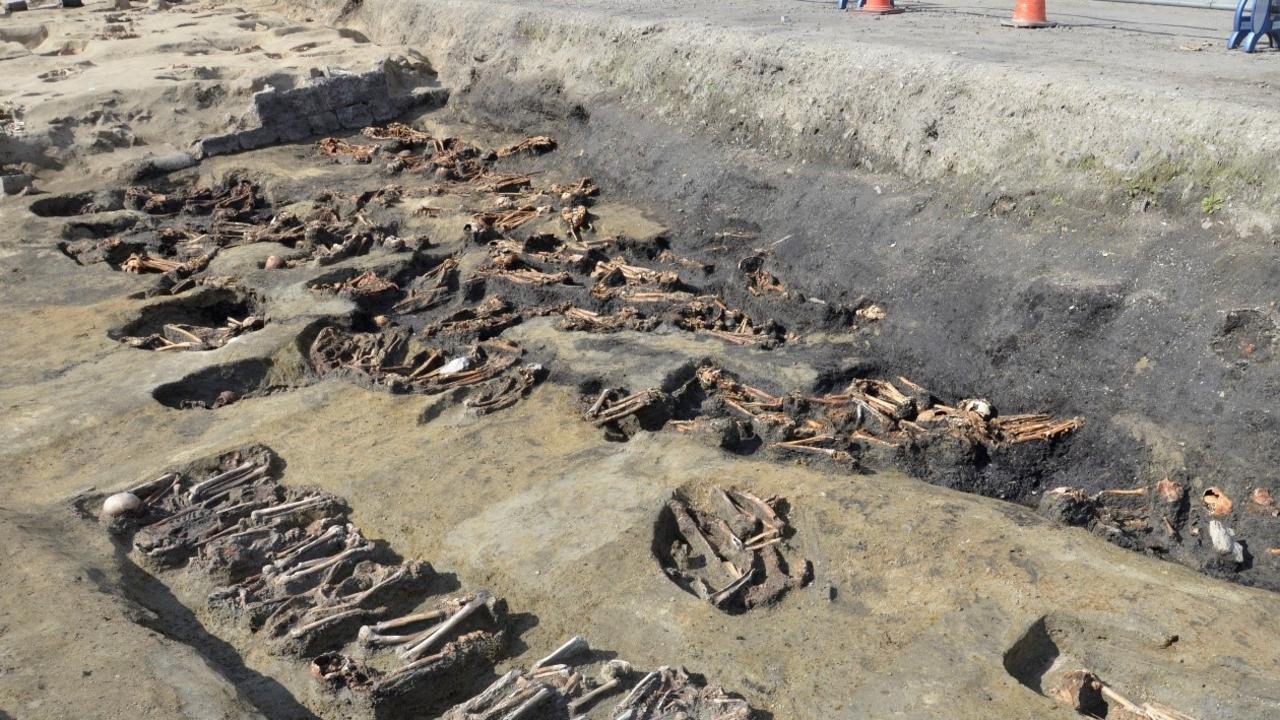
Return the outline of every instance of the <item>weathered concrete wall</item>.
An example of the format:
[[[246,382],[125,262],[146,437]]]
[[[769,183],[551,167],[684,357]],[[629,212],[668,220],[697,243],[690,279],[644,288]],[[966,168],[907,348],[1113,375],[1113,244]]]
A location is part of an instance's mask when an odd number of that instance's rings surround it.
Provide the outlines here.
[[[496,3],[473,0],[282,0],[281,7],[316,20],[356,27],[378,42],[415,45],[439,64],[443,82],[461,92],[458,100],[516,112],[521,100],[528,107],[616,102],[647,118],[791,161],[813,161],[895,173],[981,193],[1062,195],[1088,203],[1130,201],[1198,211],[1204,197],[1224,197],[1238,221],[1270,228],[1280,171],[1264,150],[1280,139],[1268,121],[1271,111],[1229,98],[1205,104],[1212,82],[1185,96],[1173,78],[1152,77],[1152,85],[1096,77],[1084,72],[1045,72],[959,57],[931,48],[860,41],[818,33],[798,36],[784,25],[756,27],[739,22],[691,22],[687,19],[658,20],[666,6],[646,16],[609,12],[608,3]],[[1087,63],[1090,49],[1084,42],[1074,58]]]
[[[343,129],[352,130],[366,127],[376,122],[385,122],[411,109],[443,105],[449,92],[439,87],[417,87],[414,75],[395,63],[387,61],[380,66],[362,73],[327,75],[309,79],[301,87],[285,89],[269,87],[254,94],[251,106],[244,120],[246,128],[202,139],[196,143],[200,156],[207,157],[256,149],[280,142],[298,142],[308,137],[328,134]]]

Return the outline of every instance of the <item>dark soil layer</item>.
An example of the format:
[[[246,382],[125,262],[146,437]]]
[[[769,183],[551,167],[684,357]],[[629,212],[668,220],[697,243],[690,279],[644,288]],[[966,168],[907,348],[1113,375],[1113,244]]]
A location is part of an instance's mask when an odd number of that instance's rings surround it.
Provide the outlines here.
[[[1235,500],[1233,513],[1220,518],[1250,550],[1232,578],[1247,583],[1280,590],[1280,559],[1266,549],[1280,547],[1280,521],[1247,500],[1256,487],[1277,494],[1274,397],[1280,392],[1280,368],[1272,361],[1273,309],[1266,289],[1275,283],[1274,271],[1257,262],[1225,262],[1211,234],[1175,217],[1162,227],[1062,210],[1078,233],[1002,215],[1000,198],[969,198],[974,213],[942,189],[924,188],[884,195],[867,179],[816,166],[779,167],[686,138],[615,107],[583,107],[542,87],[515,87],[495,72],[454,93],[453,111],[476,123],[553,135],[579,152],[544,155],[541,166],[570,175],[591,175],[610,195],[622,194],[670,223],[669,245],[675,253],[715,263],[714,278],[728,278],[740,258],[767,249],[768,269],[790,289],[835,302],[854,304],[869,296],[888,310],[854,360],[815,359],[820,369],[837,376],[857,366],[902,375],[951,398],[986,397],[1002,408],[1084,416],[1086,425],[1061,449],[1050,473],[1011,467],[1007,486],[976,487],[984,494],[1035,504],[1041,492],[1070,485],[1088,492],[1152,484],[1167,477],[1188,488],[1190,502],[1184,525],[1167,537],[1158,515],[1149,515],[1146,529],[1098,527],[1106,536],[1219,574],[1222,566],[1208,539],[1209,510],[1199,500],[1204,488],[1217,485]],[[771,307],[769,317],[790,325],[816,306]],[[749,308],[750,298],[740,283],[724,284],[725,298]],[[1239,241],[1238,257],[1254,251],[1249,241]],[[769,378],[742,378],[767,387]]]

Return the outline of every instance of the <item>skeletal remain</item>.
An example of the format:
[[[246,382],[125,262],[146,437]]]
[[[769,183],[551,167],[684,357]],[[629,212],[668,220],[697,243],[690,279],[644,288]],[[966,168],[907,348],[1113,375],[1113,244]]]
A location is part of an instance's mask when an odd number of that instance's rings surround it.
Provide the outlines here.
[[[362,663],[339,653],[324,653],[313,660],[310,666],[310,673],[317,679],[335,688],[344,686],[356,691],[366,691],[370,689],[373,683],[372,672]]]
[[[102,515],[108,518],[113,518],[135,514],[142,508],[143,502],[133,492],[122,492],[111,495],[103,502]]]
[[[323,557],[299,563],[290,570],[280,572],[272,576],[273,582],[282,587],[292,584],[303,578],[331,568],[354,558],[366,556],[374,550],[374,544],[364,540],[357,530],[347,536],[347,548],[331,557]]]
[[[1211,516],[1220,517],[1228,515],[1232,512],[1233,504],[1230,498],[1219,487],[1210,487],[1205,490],[1203,496],[1203,503],[1209,511]]]
[[[220,491],[252,480],[265,474],[269,467],[252,462],[247,462],[239,466],[214,476],[193,486],[188,492],[188,498],[193,502],[201,500],[206,493]]]
[[[1264,488],[1258,487],[1251,492],[1250,497],[1252,505],[1252,509],[1268,513],[1274,516],[1280,516],[1280,511],[1270,491]]]
[[[1139,705],[1121,694],[1093,673],[1084,669],[1067,672],[1056,687],[1049,692],[1050,696],[1071,707],[1080,714],[1092,717],[1110,716],[1108,704],[1117,707],[1134,720],[1196,720],[1191,716],[1157,703],[1146,703]]]
[[[281,550],[273,561],[270,570],[264,569],[264,574],[287,569],[301,557],[310,551],[339,537],[355,531],[354,526],[337,524],[329,526],[320,536],[304,539],[294,546]]]
[[[432,632],[422,639],[399,652],[400,656],[408,660],[415,660],[421,657],[423,653],[459,626],[469,617],[480,608],[487,606],[491,609],[496,600],[487,590],[480,590],[475,595],[473,599],[446,620],[434,628]]]
[[[650,388],[630,395],[601,407],[593,406],[593,411],[587,414],[597,426],[617,421],[641,411],[646,408],[665,400],[668,396],[658,389]]]
[[[326,611],[335,611],[362,606],[367,600],[388,588],[420,576],[422,569],[421,564],[414,562],[403,565],[391,566],[389,572],[386,566],[374,566],[372,572],[360,566],[357,573],[342,585],[350,584],[357,576],[366,581],[372,578],[371,584],[367,588],[340,595],[335,594],[326,597]]]
[[[253,521],[259,521],[268,518],[323,506],[334,502],[332,497],[320,494],[290,502],[283,503],[251,512],[250,516]]]
[[[536,707],[551,697],[553,692],[550,688],[542,687],[536,691],[534,695],[508,714],[504,715],[502,720],[518,720],[528,714]]]
[[[424,680],[454,672],[463,671],[470,667],[491,664],[501,650],[504,639],[504,633],[478,630],[460,636],[455,640],[445,644],[438,653],[412,661],[376,683],[375,692],[384,697],[402,694]]]
[[[360,644],[369,647],[380,647],[397,646],[418,641],[424,637],[423,633],[403,635],[384,634],[376,630],[376,626],[364,625],[359,629],[357,638]]]
[[[787,561],[782,552],[788,549],[781,545],[788,526],[771,505],[778,500],[765,501],[746,491],[713,488],[709,494],[711,510],[700,510],[678,495],[667,503],[680,537],[672,543],[670,560],[674,566],[666,569],[668,573],[703,599],[730,612],[773,603],[791,589],[805,585],[811,578],[811,564],[806,560]],[[691,563],[690,558],[699,556],[700,563]]]
[[[601,670],[600,679],[602,684],[596,688],[569,703],[568,708],[571,714],[576,714],[583,707],[589,707],[595,700],[612,691],[621,683],[623,678],[633,670],[631,664],[622,660],[610,660]]]
[[[370,609],[352,608],[334,613],[308,623],[296,626],[289,631],[289,637],[300,638],[312,632],[355,617],[385,613],[387,609],[383,608]]]
[[[404,123],[393,122],[384,127],[372,127],[364,128],[361,132],[367,138],[375,140],[399,140],[406,143],[415,144],[423,144],[431,142],[433,138],[429,134],[412,128]]]
[[[531,665],[531,670],[537,670],[543,667],[551,665],[569,657],[586,653],[590,651],[588,643],[583,636],[574,636],[550,654]]]
[[[261,526],[244,528],[242,524],[236,524],[219,533],[210,536],[195,544],[198,548],[218,541],[230,541],[238,538],[271,533],[275,531],[275,527],[271,526]]]
[[[545,374],[543,366],[535,363],[516,368],[515,375],[494,382],[501,383],[476,397],[468,398],[464,401],[464,405],[479,414],[486,414],[512,406],[529,393]]]
[[[177,472],[166,472],[154,480],[142,483],[128,490],[143,500],[145,505],[153,505],[177,487],[183,477]]]
[[[557,145],[555,140],[546,136],[534,136],[513,145],[498,149],[495,154],[500,158],[504,158],[523,153],[534,154],[541,154],[555,149]]]
[[[1046,441],[1071,433],[1080,428],[1084,424],[1081,419],[1054,420],[1044,413],[994,418],[990,423],[993,433],[1002,441],[1015,444],[1037,440]]]
[[[361,145],[353,144],[337,138],[328,137],[321,140],[317,143],[317,150],[325,155],[350,157],[358,163],[368,163],[379,150],[377,145]]]
[[[693,684],[685,671],[664,666],[646,676],[633,689],[614,709],[611,716],[615,720],[661,720],[665,718],[682,718],[686,720],[747,720],[751,714],[750,708],[744,700],[728,697],[720,687]]]

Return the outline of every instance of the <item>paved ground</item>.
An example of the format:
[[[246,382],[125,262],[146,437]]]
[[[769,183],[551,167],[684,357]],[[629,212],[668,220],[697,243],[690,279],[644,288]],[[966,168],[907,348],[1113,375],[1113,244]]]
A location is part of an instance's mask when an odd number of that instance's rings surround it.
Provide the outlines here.
[[[642,3],[620,3],[609,0],[516,0],[503,5],[533,9],[594,11],[646,22],[685,21],[760,33],[790,42],[855,43],[906,49],[923,56],[955,57],[957,62],[976,63],[1061,77],[1099,78],[1128,87],[1223,100],[1246,100],[1235,93],[1257,91],[1257,83],[1272,83],[1280,55],[1265,47],[1251,56],[1224,49],[1233,14],[1227,10],[1160,6],[1093,0],[1048,0],[1047,15],[1060,26],[1050,30],[1016,30],[999,25],[1012,14],[1013,0],[970,0],[963,2],[900,2],[906,13],[887,17],[859,16],[837,11],[833,0],[751,0],[729,3],[706,0],[658,0]],[[1263,93],[1247,100],[1249,105],[1274,106],[1278,99]],[[858,68],[848,68],[856,78]]]

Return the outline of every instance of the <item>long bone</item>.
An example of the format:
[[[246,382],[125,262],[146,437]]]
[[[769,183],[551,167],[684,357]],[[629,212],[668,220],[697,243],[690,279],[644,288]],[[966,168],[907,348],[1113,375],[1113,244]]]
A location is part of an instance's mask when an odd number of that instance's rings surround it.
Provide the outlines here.
[[[346,610],[331,614],[299,626],[295,627],[289,631],[289,637],[299,638],[313,631],[350,618],[365,615],[385,613],[386,608],[364,609],[356,608]]]
[[[370,625],[362,626],[358,634],[358,641],[365,646],[378,647],[414,643],[426,637],[435,630],[435,626],[416,633],[395,635],[391,634],[381,634],[385,631],[421,622],[440,620],[448,616],[447,612],[443,610],[434,610],[404,616]]]
[[[360,644],[367,647],[381,647],[401,645],[413,642],[422,638],[422,633],[404,635],[382,634],[373,629],[374,626],[364,625],[359,630],[357,638]]]
[[[188,498],[192,501],[199,500],[202,493],[223,483],[241,480],[242,475],[251,472],[256,466],[265,469],[266,465],[260,466],[252,462],[247,462],[239,466],[196,484],[188,492]]]
[[[347,547],[341,552],[332,556],[319,558],[301,563],[291,571],[278,573],[274,579],[279,585],[284,585],[306,576],[335,566],[351,558],[371,552],[374,548],[373,543],[365,540],[360,534],[356,533],[348,537]]]
[[[494,602],[494,597],[486,590],[479,590],[471,601],[446,620],[438,625],[432,633],[417,643],[403,650],[399,653],[402,658],[413,660],[421,656],[424,652],[467,619],[472,614],[481,607]]]
[[[215,515],[220,517],[242,511],[248,508],[253,508],[264,505],[270,501],[266,500],[250,500],[245,502],[221,508],[215,511]]]
[[[482,653],[485,645],[492,642],[494,638],[494,634],[481,630],[477,630],[460,636],[443,647],[440,652],[418,659],[403,666],[384,678],[382,682],[384,691],[391,690],[396,686],[407,682],[411,683],[414,676],[420,671],[453,655],[464,657],[470,653],[480,649]]]
[[[596,699],[611,691],[619,685],[625,675],[631,672],[632,668],[630,663],[620,660],[611,660],[602,668],[600,677],[603,682],[600,686],[569,703],[568,708],[571,715],[576,714],[579,708],[590,705]]]
[[[598,412],[593,419],[593,424],[598,426],[619,420],[640,411],[658,401],[664,395],[661,391],[650,388],[636,393],[611,404]]]
[[[392,629],[420,622],[442,619],[449,614],[443,610],[435,610],[407,615],[397,618],[381,622],[371,626],[373,630],[380,632],[386,630]]]
[[[197,502],[197,505],[207,508],[214,507],[226,497],[230,495],[236,488],[259,478],[265,475],[268,469],[265,465],[245,476],[225,482],[223,485],[217,488],[218,492]]]
[[[142,499],[145,505],[153,505],[174,489],[181,482],[181,475],[176,472],[168,472],[154,480],[143,483],[131,488],[129,492]]]
[[[194,546],[198,548],[219,540],[229,540],[241,537],[266,533],[275,530],[275,526],[268,525],[245,528],[242,524],[236,524],[220,532],[199,541]]]
[[[266,508],[253,511],[250,516],[252,520],[257,521],[265,518],[320,506],[332,499],[324,495],[315,495],[295,501],[283,503]]]
[[[495,700],[506,696],[511,688],[523,674],[517,669],[513,669],[495,681],[486,689],[459,706],[461,717],[468,717],[478,710],[487,706]]]
[[[641,679],[628,695],[619,703],[618,708],[629,708],[645,693],[649,690],[650,686],[657,682],[661,682],[661,675],[670,669],[664,666],[656,670],[651,672]]]
[[[554,664],[564,658],[588,652],[590,648],[585,638],[581,636],[574,636],[547,656],[539,660],[532,665],[530,669],[534,670]]]
[[[401,566],[385,578],[373,584],[367,589],[332,599],[338,602],[329,609],[344,609],[357,607],[382,588],[400,581],[410,572],[407,567]]]
[[[322,534],[314,538],[302,540],[289,548],[283,549],[277,553],[272,565],[275,570],[283,570],[293,564],[299,556],[337,536],[344,534],[348,529],[341,525],[332,525]]]
[[[514,671],[518,675],[514,682],[503,687],[500,692],[486,692],[481,695],[485,700],[486,708],[476,714],[478,720],[492,720],[496,718],[507,719],[517,717],[516,712],[511,710],[514,706],[517,710],[529,699],[540,691],[548,689],[543,685],[532,683],[519,671]],[[515,687],[511,688],[512,683]]]
[[[372,549],[372,543],[366,543],[362,544],[354,539],[364,540],[358,536],[348,536],[347,541],[344,545],[343,549],[333,554],[325,555],[298,563],[290,569],[280,570],[272,566],[275,577],[282,584],[328,568],[349,558]]]
[[[502,720],[518,720],[550,697],[553,692],[550,688],[543,686],[530,698],[513,711],[503,716]]]

